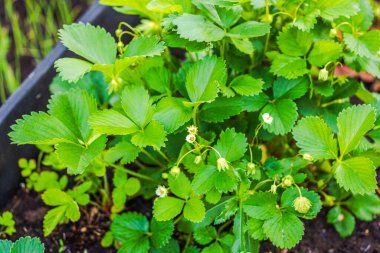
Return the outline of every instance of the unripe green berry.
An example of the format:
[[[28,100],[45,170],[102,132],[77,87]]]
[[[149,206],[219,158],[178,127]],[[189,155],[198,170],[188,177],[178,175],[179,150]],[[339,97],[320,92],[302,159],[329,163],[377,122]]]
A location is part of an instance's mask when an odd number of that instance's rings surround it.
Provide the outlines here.
[[[115,32],[116,36],[119,37],[121,35],[123,31],[121,29],[117,29]]]
[[[168,173],[162,173],[162,178],[164,179],[168,179]]]
[[[124,43],[120,41],[117,43],[117,45],[119,48],[123,48],[124,47]]]
[[[282,186],[285,187],[290,187],[294,182],[294,180],[292,176],[290,175],[288,175],[282,179]]]
[[[298,212],[304,214],[306,214],[310,209],[312,205],[311,201],[305,197],[301,196],[300,196],[296,198],[293,204],[294,209]]]

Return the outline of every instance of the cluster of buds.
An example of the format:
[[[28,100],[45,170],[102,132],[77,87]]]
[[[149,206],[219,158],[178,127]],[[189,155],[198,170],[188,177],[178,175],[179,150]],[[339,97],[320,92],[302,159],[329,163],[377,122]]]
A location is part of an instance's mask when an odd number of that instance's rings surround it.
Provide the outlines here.
[[[309,211],[312,205],[311,201],[307,198],[302,196],[298,196],[294,201],[293,206],[296,211],[300,213],[305,214]]]
[[[196,140],[196,136],[198,132],[198,128],[195,126],[193,125],[187,128],[188,134],[186,137],[186,141],[190,143],[194,143]]]
[[[264,123],[269,124],[269,125],[272,124],[273,121],[273,117],[268,113],[264,113],[262,116]]]
[[[282,186],[285,187],[289,187],[293,185],[294,181],[293,177],[290,175],[285,176],[282,180]]]
[[[155,190],[157,191],[155,192],[158,197],[163,198],[167,196],[168,194],[168,189],[164,186],[157,186],[159,187]]]

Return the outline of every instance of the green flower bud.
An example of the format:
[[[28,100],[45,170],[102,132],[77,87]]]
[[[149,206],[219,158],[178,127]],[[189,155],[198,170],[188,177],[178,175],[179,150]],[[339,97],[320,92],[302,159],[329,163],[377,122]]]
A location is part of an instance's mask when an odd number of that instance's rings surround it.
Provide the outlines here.
[[[117,43],[117,47],[119,48],[123,48],[124,47],[124,43],[120,41]]]
[[[294,209],[298,212],[304,214],[306,214],[310,209],[312,205],[311,201],[305,197],[301,196],[300,196],[296,198],[293,204]]]
[[[274,194],[276,194],[277,189],[277,185],[273,184],[270,189],[270,192]]]
[[[325,198],[325,203],[323,203],[327,206],[334,206],[335,197],[328,195],[326,195]]]
[[[199,164],[201,163],[203,159],[201,155],[197,156],[196,156],[194,160],[194,163],[198,165]]]
[[[256,165],[254,163],[250,162],[249,162],[246,167],[248,174],[255,174],[256,169]]]
[[[318,80],[322,81],[326,81],[328,80],[329,72],[324,68],[322,69],[321,69],[319,73]]]
[[[330,28],[329,35],[329,36],[333,38],[337,36],[337,29],[336,28],[332,28],[331,30]]]
[[[229,167],[228,163],[226,159],[222,157],[220,157],[217,161],[217,168],[219,171],[223,171],[229,168]]]
[[[294,180],[292,176],[290,175],[288,175],[282,179],[282,186],[285,187],[290,187],[294,182]]]
[[[121,29],[117,29],[115,32],[116,36],[119,37],[121,35],[123,31]]]
[[[162,173],[162,177],[163,179],[167,179],[168,177],[168,173]]]
[[[178,166],[175,166],[171,168],[170,173],[172,176],[178,176],[180,174],[181,170]]]

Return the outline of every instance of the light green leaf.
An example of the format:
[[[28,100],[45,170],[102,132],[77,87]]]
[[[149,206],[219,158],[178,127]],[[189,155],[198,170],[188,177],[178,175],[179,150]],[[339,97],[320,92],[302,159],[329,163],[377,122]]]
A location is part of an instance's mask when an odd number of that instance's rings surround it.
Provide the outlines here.
[[[256,192],[245,201],[243,207],[246,214],[251,217],[257,219],[261,220],[265,220],[269,219],[275,215],[275,213],[279,210],[276,208],[277,202],[277,196],[269,192]]]
[[[192,115],[192,111],[190,107],[185,107],[184,102],[188,100],[181,98],[168,97],[162,99],[157,105],[156,112],[152,118],[156,120],[161,123],[164,127],[167,133],[172,133],[190,120]]]
[[[201,60],[196,62],[189,70],[186,77],[186,88],[189,96],[192,102],[205,102],[214,100],[217,95],[219,86],[224,85],[226,81],[227,73],[224,61],[216,56],[206,57]]]
[[[303,197],[306,197],[311,203],[312,204],[309,211],[305,214],[300,213],[295,210],[293,205],[295,200],[300,196],[299,191],[297,188],[293,187],[289,188],[284,191],[281,197],[281,208],[285,208],[289,211],[294,213],[295,214],[299,217],[306,219],[311,219],[315,218],[320,211],[322,207],[322,203],[318,194],[313,191],[310,191],[304,188],[300,188]]]
[[[170,89],[171,79],[172,75],[171,71],[164,67],[152,67],[147,71],[142,75],[144,75],[144,79],[149,87],[150,88],[160,93],[167,93]]]
[[[190,40],[190,41],[207,42],[219,41],[225,36],[225,32],[220,28],[209,21],[205,17],[198,15],[188,14],[184,14],[174,19],[173,23],[177,26],[177,32],[180,36],[182,38]]]
[[[340,150],[342,156],[348,153],[354,149],[358,144],[365,134],[374,127],[374,123],[376,119],[376,112],[374,108],[370,105],[359,105],[357,106],[353,106],[346,109],[339,113],[337,120],[338,134],[338,138]]]
[[[213,102],[205,104],[202,108],[200,116],[201,120],[214,123],[219,122],[223,122],[227,119],[231,118],[233,116],[238,115],[245,110],[245,105],[247,104],[241,96],[237,96],[232,98],[220,97],[216,98]]]
[[[238,180],[232,169],[227,169],[229,170],[221,171],[216,171],[214,175],[214,187],[221,193],[226,193],[234,191],[237,187]]]
[[[55,69],[56,68],[59,75],[63,80],[73,83],[77,82],[87,73],[92,70],[93,64],[83,60],[72,58],[60,58],[62,59],[58,59],[54,64]]]
[[[238,94],[245,96],[253,96],[258,94],[262,91],[263,85],[264,83],[262,79],[256,79],[248,75],[241,75],[235,78],[234,78],[230,84],[230,87]]]
[[[174,229],[174,225],[172,221],[168,221],[160,222],[153,218],[151,222],[151,233],[152,231],[151,239],[152,243],[155,248],[160,248],[166,245],[169,241],[173,233]]]
[[[104,157],[105,161],[109,163],[114,163],[119,160],[121,159],[120,163],[123,164],[128,164],[134,161],[137,157],[140,151],[140,148],[139,148],[134,145],[129,142],[131,141],[122,141],[118,143],[113,147],[109,149],[105,152]]]
[[[373,194],[367,195],[355,195],[346,202],[346,206],[355,214],[355,216],[362,220],[367,221],[372,221],[376,216],[380,214],[380,197],[374,193]]]
[[[9,252],[9,253],[45,253],[44,252],[45,249],[39,238],[35,237],[34,239],[28,236],[27,237],[23,237],[18,239],[12,246]],[[8,253],[8,252],[5,252],[1,251],[4,253]]]
[[[311,155],[315,159],[332,159],[336,158],[338,154],[337,149],[337,143],[332,132],[332,131],[322,119],[318,117],[308,117],[300,120],[295,128],[294,127],[293,134],[294,138],[297,142],[297,146],[301,148],[301,153]]]
[[[177,198],[171,197],[165,197],[163,198],[158,198],[154,201],[153,212],[154,218],[158,221],[166,221],[170,220],[174,218],[181,213],[183,207],[185,203],[183,200]]]
[[[328,223],[333,224],[336,230],[342,238],[350,236],[353,232],[355,228],[355,219],[353,215],[349,212],[346,210],[338,206],[333,208],[329,211],[327,215],[327,219]]]
[[[295,246],[301,239],[304,233],[304,227],[302,222],[293,214],[285,212],[277,211],[271,219],[265,221],[263,227],[265,233],[273,244],[278,247],[283,248],[291,248]]]
[[[196,242],[202,245],[206,245],[208,244],[217,238],[217,233],[216,229],[212,226],[207,226],[205,227],[200,227],[195,230],[194,234],[194,238]]]
[[[45,214],[43,222],[43,226],[44,236],[46,236],[50,235],[57,226],[63,221],[65,217],[65,213],[67,208],[66,206],[59,206],[50,210]]]
[[[307,65],[305,60],[298,57],[289,56],[279,54],[281,55],[276,56],[276,57],[272,63],[272,65],[270,71],[271,72],[278,76],[282,76],[288,79],[294,79],[308,73]]]
[[[372,30],[372,31],[367,32],[360,36],[356,37],[352,34],[346,33],[344,33],[344,42],[349,49],[356,54],[363,57],[371,58],[374,56],[376,56],[378,51],[380,47],[380,31],[376,30]]]
[[[103,64],[113,64],[116,59],[116,52],[117,46],[115,41],[112,36],[108,33],[104,29],[100,27],[96,27],[89,24],[79,23],[69,25],[64,25],[63,29],[59,30],[59,37],[62,42],[68,49],[81,56],[94,63]]]
[[[262,23],[254,21],[249,21],[236,26],[229,31],[228,34],[231,38],[241,38],[239,39],[248,38],[259,37],[264,35],[268,33],[269,32],[271,27],[268,23]]]
[[[252,43],[249,39],[239,39],[231,38],[231,40],[234,46],[240,51],[244,53],[249,55],[253,54],[254,50]]]
[[[238,160],[242,158],[246,152],[247,150],[247,140],[244,134],[240,133],[236,133],[235,129],[227,129],[221,133],[219,139],[217,143],[214,147],[219,152],[221,156],[227,160],[229,162],[233,162]]]
[[[132,136],[131,142],[135,145],[142,148],[149,146],[151,146],[155,148],[155,149],[159,149],[165,145],[166,140],[167,142],[166,133],[163,126],[163,125],[156,121],[152,121],[144,130],[137,133]]]
[[[310,48],[313,42],[313,37],[311,33],[305,32],[293,27],[290,27],[286,28],[281,32],[277,38],[277,42],[280,49],[283,53],[289,56],[302,56],[306,55]]]
[[[357,3],[353,2],[350,0],[336,0],[332,2],[328,0],[322,0],[318,1],[318,6],[320,10],[320,15],[324,18],[328,20],[332,20],[342,16],[347,17],[349,17],[355,15],[359,10],[359,6]]]
[[[206,210],[204,204],[202,200],[196,198],[192,198],[186,202],[184,209],[184,213],[183,213],[185,218],[192,222],[198,223],[202,221],[204,219]]]
[[[309,62],[313,65],[316,66],[320,67],[324,66],[329,62],[333,62],[340,58],[342,56],[343,50],[342,45],[334,41],[330,40],[321,40],[317,42],[316,42],[308,57]]]
[[[205,194],[210,191],[213,187],[215,182],[215,177],[217,170],[216,166],[207,165],[206,166],[202,166],[197,172],[194,177],[192,184],[193,187],[195,192],[200,195]]]
[[[296,103],[289,99],[280,99],[272,103],[267,104],[262,110],[260,116],[260,121],[264,122],[262,115],[267,112],[273,118],[273,122],[270,124],[264,123],[264,127],[268,132],[273,133],[277,135],[283,135],[291,131],[297,118],[298,118],[297,107]]]
[[[122,114],[121,113],[111,109],[100,111],[95,113],[90,116],[89,123],[94,130],[99,134],[116,135],[125,135],[132,134],[138,131],[138,127],[127,117]]]
[[[264,232],[263,227],[264,222],[263,220],[255,219],[248,219],[247,224],[248,231],[252,238],[253,238],[260,241],[268,239]]]
[[[174,176],[170,174],[168,179],[169,187],[172,193],[178,197],[181,198],[185,199],[189,198],[192,191],[192,188],[189,180],[183,172],[180,172],[180,174],[175,176]]]
[[[341,162],[337,162],[335,171],[335,177],[339,185],[345,189],[350,191],[355,194],[370,194],[374,192],[377,188],[376,173],[376,169],[373,164],[373,163],[369,158],[361,157],[354,157]]]
[[[273,94],[275,98],[289,98],[293,100],[297,99],[303,96],[307,91],[309,87],[309,81],[307,78],[303,77],[291,80],[284,78],[281,77],[274,81],[273,88]]]
[[[136,38],[131,41],[128,45],[126,50],[124,54],[125,57],[131,57],[138,56],[151,57],[159,55],[161,55],[165,48],[164,42],[160,41],[159,37],[155,36],[147,36],[143,35],[141,36]]]

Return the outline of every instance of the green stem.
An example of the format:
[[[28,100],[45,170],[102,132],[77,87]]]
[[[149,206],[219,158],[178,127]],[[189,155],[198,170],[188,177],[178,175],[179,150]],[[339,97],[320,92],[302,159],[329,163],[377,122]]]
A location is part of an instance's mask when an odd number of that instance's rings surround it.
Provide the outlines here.
[[[166,155],[165,153],[164,153],[160,150],[156,150],[158,154],[160,154],[168,163],[170,160]]]
[[[155,182],[157,181],[147,176],[136,172],[125,168],[123,166],[112,164],[107,164],[110,166],[116,169],[121,170],[127,173],[128,174],[138,178],[153,182]]]
[[[150,153],[143,149],[141,149],[142,153],[148,157],[150,159],[161,167],[163,168],[165,167],[164,164],[163,164],[158,160],[150,154]]]

